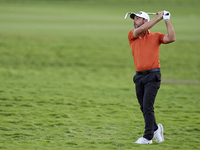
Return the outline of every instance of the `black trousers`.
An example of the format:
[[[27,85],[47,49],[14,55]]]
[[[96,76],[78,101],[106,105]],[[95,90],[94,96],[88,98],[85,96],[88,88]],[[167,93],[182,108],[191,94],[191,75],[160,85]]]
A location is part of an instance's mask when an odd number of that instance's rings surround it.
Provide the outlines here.
[[[154,130],[155,132],[158,128],[154,114],[154,104],[158,89],[160,88],[161,79],[161,75],[160,71],[155,71],[157,72],[152,72],[144,75],[140,75],[136,74],[133,79],[135,84],[137,98],[140,105],[140,108],[143,114],[145,123],[145,131],[143,137],[149,140],[151,140],[152,139],[154,135]]]

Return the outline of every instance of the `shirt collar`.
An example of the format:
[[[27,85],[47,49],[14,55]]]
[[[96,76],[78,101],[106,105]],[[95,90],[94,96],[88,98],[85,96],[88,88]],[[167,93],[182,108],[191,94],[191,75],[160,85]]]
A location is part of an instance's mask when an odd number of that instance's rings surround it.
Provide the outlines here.
[[[147,29],[146,34],[150,34],[150,30],[148,30]]]
[[[140,39],[142,37],[148,36],[146,35],[150,34],[150,30],[146,30],[145,33],[144,35],[144,33],[140,35]]]

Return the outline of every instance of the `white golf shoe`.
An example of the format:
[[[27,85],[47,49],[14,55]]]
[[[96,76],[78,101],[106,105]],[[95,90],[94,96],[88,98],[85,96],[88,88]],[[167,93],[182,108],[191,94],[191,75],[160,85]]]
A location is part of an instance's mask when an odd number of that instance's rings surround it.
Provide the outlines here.
[[[164,135],[163,137],[164,130],[162,124],[158,124],[158,128],[154,133],[154,137],[157,143],[158,142],[159,143],[164,141]]]
[[[152,140],[148,140],[145,138],[142,137],[138,139],[135,143],[140,144],[152,144]]]

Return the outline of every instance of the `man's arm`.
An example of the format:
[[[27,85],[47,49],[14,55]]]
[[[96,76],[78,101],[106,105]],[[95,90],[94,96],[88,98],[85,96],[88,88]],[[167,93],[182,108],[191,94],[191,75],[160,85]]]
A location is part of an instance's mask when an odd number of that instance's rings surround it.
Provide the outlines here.
[[[162,12],[158,12],[158,17],[155,18],[145,23],[138,28],[134,30],[133,35],[136,39],[138,37],[147,30],[151,28],[158,22],[163,19],[163,10]]]
[[[167,29],[168,34],[165,35],[163,39],[163,40],[165,44],[170,43],[175,41],[176,37],[175,38],[175,33],[171,23],[169,19],[166,19],[165,21]]]

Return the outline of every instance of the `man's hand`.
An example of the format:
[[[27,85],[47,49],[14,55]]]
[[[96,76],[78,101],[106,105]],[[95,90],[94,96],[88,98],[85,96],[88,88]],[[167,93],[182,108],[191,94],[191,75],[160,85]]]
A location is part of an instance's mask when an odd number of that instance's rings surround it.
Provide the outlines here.
[[[158,17],[157,17],[159,21],[163,19],[163,17],[164,11],[159,12],[157,13],[158,15]]]
[[[171,14],[170,13],[170,12],[164,10],[163,18],[164,20],[169,19],[170,19]]]

